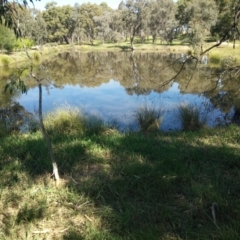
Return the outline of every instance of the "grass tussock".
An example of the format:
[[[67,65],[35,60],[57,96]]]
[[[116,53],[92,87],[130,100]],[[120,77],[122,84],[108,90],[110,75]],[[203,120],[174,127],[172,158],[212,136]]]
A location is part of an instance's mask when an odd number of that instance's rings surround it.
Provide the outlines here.
[[[46,128],[49,133],[54,135],[57,134],[61,134],[65,135],[72,134],[81,134],[86,131],[86,118],[81,112],[79,108],[73,108],[66,106],[61,106],[63,107],[59,107],[53,112],[47,113],[44,119],[44,123]]]
[[[220,64],[221,62],[221,55],[218,53],[212,53],[211,55],[210,53],[209,60],[210,64]]]
[[[179,106],[178,111],[178,117],[181,123],[182,129],[182,130],[189,131],[193,131],[198,130],[202,128],[206,125],[206,118],[202,118],[200,110],[198,107],[190,104],[183,104]]]
[[[152,106],[146,104],[138,109],[134,115],[137,123],[138,124],[141,131],[144,132],[155,131],[159,131],[163,116],[163,111]]]
[[[1,59],[2,66],[6,69],[9,68],[10,63],[10,59],[8,57],[4,56],[2,56]]]
[[[39,52],[34,52],[33,54],[33,58],[36,63],[39,63],[41,59],[41,56]]]

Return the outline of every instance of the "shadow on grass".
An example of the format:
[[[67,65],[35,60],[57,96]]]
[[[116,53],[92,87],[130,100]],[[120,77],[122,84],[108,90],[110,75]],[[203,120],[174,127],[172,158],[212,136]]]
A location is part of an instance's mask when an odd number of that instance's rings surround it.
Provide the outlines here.
[[[124,51],[127,50],[131,50],[133,49],[129,46],[126,46],[117,45],[113,46],[109,46],[106,48],[119,48]]]
[[[214,239],[238,239],[240,232],[240,209],[239,200],[240,196],[239,171],[240,164],[239,160],[240,154],[236,144],[240,139],[237,126],[226,130],[218,130],[195,133],[149,134],[128,133],[124,134],[111,134],[105,133],[98,135],[73,137],[65,136],[53,139],[56,156],[59,162],[60,172],[71,176],[74,181],[68,184],[75,194],[88,196],[94,204],[94,210],[91,208],[91,213],[101,219],[101,226],[99,230],[103,234],[101,239]],[[48,159],[47,151],[42,140],[36,136],[26,141],[16,142],[14,146],[9,146],[10,154],[14,159],[15,149],[23,151],[17,157],[24,165],[24,169],[32,174],[34,167],[44,169],[42,159]],[[77,239],[85,239],[74,230],[65,235],[62,239],[69,239],[73,236]],[[42,171],[37,171],[33,173],[41,175]],[[5,155],[6,140],[3,149]],[[30,150],[37,145],[37,149]],[[214,219],[213,210],[216,216]],[[49,169],[49,165],[45,170]]]

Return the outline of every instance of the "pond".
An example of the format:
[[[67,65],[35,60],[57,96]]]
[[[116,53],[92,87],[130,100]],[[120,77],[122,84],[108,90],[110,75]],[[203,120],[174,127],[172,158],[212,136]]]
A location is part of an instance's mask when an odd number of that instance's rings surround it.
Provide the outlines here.
[[[35,70],[37,76],[48,79],[44,86],[43,97],[43,112],[52,111],[55,107],[70,106],[79,107],[85,113],[98,116],[108,122],[117,122],[120,130],[132,129],[136,129],[136,122],[134,116],[137,110],[142,106],[152,106],[157,109],[161,109],[163,113],[163,118],[161,129],[165,131],[174,130],[180,130],[181,126],[178,115],[179,106],[183,104],[191,104],[199,108],[202,116],[207,119],[207,125],[213,127],[220,124],[224,125],[230,122],[234,114],[239,98],[239,82],[235,79],[223,78],[219,78],[221,72],[216,68],[209,66],[206,59],[200,64],[196,65],[194,61],[184,65],[183,70],[184,55],[172,53],[171,54],[136,52],[92,52],[88,53],[72,51],[73,52],[60,53],[46,60]],[[2,102],[1,107],[15,101],[19,102],[27,111],[33,112],[38,109],[38,89],[36,83],[26,75],[25,80],[28,86],[28,90],[27,94],[17,94],[13,95],[5,94],[0,99]],[[9,77],[1,80],[1,87],[3,87]]]

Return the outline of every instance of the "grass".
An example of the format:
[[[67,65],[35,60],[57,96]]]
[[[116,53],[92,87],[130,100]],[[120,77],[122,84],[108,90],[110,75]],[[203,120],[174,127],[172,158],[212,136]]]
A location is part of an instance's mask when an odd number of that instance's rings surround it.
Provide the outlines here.
[[[1,61],[2,65],[4,68],[8,68],[10,63],[10,59],[8,57],[4,56],[2,58],[1,56]]]
[[[196,106],[189,104],[183,104],[179,106],[178,111],[178,117],[181,123],[182,129],[186,131],[193,131],[198,130],[202,128],[206,125],[206,118],[202,118],[201,115],[200,109]]]
[[[78,108],[71,108],[67,106],[60,106],[53,112],[48,113],[45,117],[44,123],[47,130],[51,135],[54,134],[68,135],[71,134],[81,134],[85,131],[86,127],[86,120],[85,116],[83,116]]]
[[[109,239],[114,240],[137,239],[187,239],[239,239],[240,231],[240,204],[239,163],[240,153],[239,149],[240,131],[239,126],[231,125],[225,128],[205,129],[199,131],[163,133],[158,131],[145,134],[138,132],[121,133],[105,128],[105,131],[91,131],[78,125],[79,120],[74,113],[70,111],[66,120],[62,113],[52,115],[55,119],[51,118],[45,121],[51,134],[55,155],[57,159],[62,180],[58,189],[50,177],[51,165],[46,145],[40,132],[13,133],[0,137],[0,187],[0,239],[64,239]],[[94,120],[88,126],[99,126],[99,122]],[[212,215],[211,206],[215,210],[216,219]]]
[[[107,43],[103,44],[99,41],[95,40],[93,45],[87,42],[81,45],[68,45],[64,44],[60,45],[56,44],[48,44],[44,45],[40,52],[37,50],[29,50],[30,57],[31,55],[37,64],[39,62],[45,59],[50,55],[55,54],[59,52],[68,51],[73,49],[87,52],[92,51],[130,51],[131,49],[129,40],[127,41],[115,43]],[[159,39],[153,44],[151,38],[150,38],[142,43],[139,40],[137,36],[134,43],[135,51],[164,52],[185,53],[189,55],[192,51],[188,44],[184,44],[184,40],[175,39],[171,45],[167,45],[166,43],[161,43]],[[210,51],[210,56],[213,62],[219,61],[219,55],[223,61],[223,59],[227,59],[231,56],[236,64],[240,62],[239,47],[239,43],[238,41],[234,50],[232,43],[215,48]],[[28,60],[24,51],[19,51],[7,55],[3,53],[0,53],[0,67],[4,66],[4,59],[7,57],[10,61],[8,66],[10,67],[14,64],[29,61]],[[205,49],[215,44],[215,42],[206,42]]]
[[[138,123],[139,127],[139,129],[143,132],[156,131],[160,130],[160,126],[162,121],[163,113],[163,111],[159,109],[157,109],[153,106],[152,106],[145,104],[144,106],[140,107],[139,108],[136,112],[135,115],[136,122]]]
[[[210,54],[209,57],[209,62],[213,64],[220,64],[221,62],[221,58],[220,54],[216,53],[212,54]]]

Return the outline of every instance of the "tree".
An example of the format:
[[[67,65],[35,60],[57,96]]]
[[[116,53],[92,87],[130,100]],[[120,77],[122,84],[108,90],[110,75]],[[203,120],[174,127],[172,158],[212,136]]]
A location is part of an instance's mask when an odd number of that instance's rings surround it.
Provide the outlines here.
[[[33,0],[28,0],[30,1],[25,0],[21,0],[14,2],[12,2],[8,0],[1,0],[0,3],[0,24],[4,24],[5,26],[13,29],[17,37],[21,35],[21,32],[19,28],[18,23],[17,12],[18,14],[17,8],[19,7],[23,8],[28,6],[29,4],[33,4],[34,6]]]
[[[57,183],[58,184],[59,184],[60,178],[59,176],[57,163],[54,157],[52,149],[52,145],[43,123],[42,112],[42,81],[46,79],[44,79],[36,77],[36,76],[33,72],[33,64],[32,59],[29,55],[26,48],[26,54],[29,58],[30,62],[30,73],[31,77],[35,79],[38,83],[39,89],[39,112],[38,110],[39,116],[40,124],[43,136],[44,136],[47,146],[49,150],[50,156],[52,162],[53,170],[53,176],[54,176]],[[15,5],[7,5],[10,4],[6,1],[2,2],[0,3],[2,3],[0,7],[0,23],[5,23],[7,27],[11,28],[12,27],[15,31],[15,33],[18,37],[19,32],[18,27],[18,23],[16,26],[14,22],[10,22],[15,19],[17,12],[15,12],[15,7],[13,12],[13,10],[9,8],[9,6],[11,7]],[[16,88],[21,90],[24,94],[27,90],[24,81],[23,82],[21,78],[23,71],[26,69],[24,68],[17,76],[16,78],[11,80],[6,86],[5,89],[5,93],[10,87],[10,91]],[[24,4],[26,5],[27,3],[25,0]],[[12,15],[10,14],[14,14],[14,16]],[[2,27],[1,24],[0,27]]]
[[[13,31],[12,30],[8,28],[3,25],[0,25],[0,51],[6,50],[8,51],[12,51],[16,43],[16,38]]]
[[[182,1],[180,5],[179,4],[180,8],[185,5],[184,13],[180,16],[183,16],[181,17],[178,16],[181,23],[185,25],[185,28],[189,29],[188,30],[188,35],[190,39],[190,43],[193,47],[196,53],[197,52],[202,52],[203,50],[204,40],[207,34],[211,33],[210,32],[211,27],[215,25],[217,21],[218,13],[218,11],[216,3],[212,0],[204,0],[200,1],[196,0],[191,0],[189,1]]]
[[[47,31],[48,33],[47,38],[49,41],[56,42],[61,42],[65,41],[68,45],[72,40],[73,35],[76,25],[76,23],[72,17],[73,13],[73,9],[72,7],[68,5],[64,6],[61,7],[57,6],[55,2],[51,2],[46,5],[46,9],[43,13],[43,18],[46,24]]]
[[[130,40],[131,48],[134,49],[134,47],[133,42],[136,35],[137,33],[138,35],[143,28],[147,25],[147,22],[149,18],[150,12],[150,8],[149,1],[147,0],[127,0],[125,4],[125,6],[122,11],[122,19],[124,23],[125,26],[124,26],[130,36]]]
[[[176,8],[176,4],[172,1],[174,0],[158,0],[156,1],[151,3],[151,11],[149,25],[148,23],[153,39],[153,44],[155,41],[157,36],[161,34],[162,38],[171,43],[177,32],[176,30],[178,25],[178,23],[175,18]]]
[[[108,13],[104,13],[106,14],[100,16],[96,16],[93,18],[96,25],[96,30],[98,34],[98,37],[102,40],[102,44],[103,43],[107,40],[111,39],[111,33],[112,31],[109,26],[110,22],[111,19],[109,14]]]
[[[42,12],[38,11],[39,10],[32,9],[32,13],[34,17],[34,21],[32,23],[31,36],[30,36],[32,40],[34,40],[36,44],[40,45],[44,43],[46,39],[47,33],[46,23],[45,22],[42,16]]]
[[[103,12],[103,8],[100,6],[96,4],[84,3],[86,4],[82,4],[79,9],[79,20],[81,23],[82,28],[84,29],[84,33],[89,40],[93,43],[93,41],[95,38],[96,30],[96,26],[94,21],[94,17],[96,17],[101,16]]]
[[[215,0],[217,5],[219,9],[219,15],[218,20],[215,26],[212,27],[211,31],[213,35],[218,35],[216,36],[221,37],[227,31],[233,20],[236,21],[236,16],[240,8],[240,1],[238,0]],[[240,36],[239,29],[238,31],[239,24],[235,24],[235,27],[230,31],[226,37],[226,41],[227,39],[231,39],[234,41],[233,48],[235,48],[235,42],[236,38]]]

